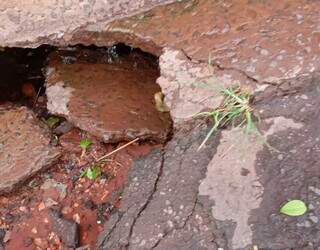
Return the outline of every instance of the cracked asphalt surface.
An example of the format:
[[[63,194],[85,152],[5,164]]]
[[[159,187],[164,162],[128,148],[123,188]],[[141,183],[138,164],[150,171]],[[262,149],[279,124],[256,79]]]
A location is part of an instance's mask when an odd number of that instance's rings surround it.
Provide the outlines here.
[[[224,245],[224,239],[214,231],[216,227],[208,210],[203,206],[202,202],[198,197],[198,183],[205,176],[206,166],[213,156],[220,137],[215,137],[209,142],[210,146],[204,150],[197,152],[197,149],[207,133],[207,125],[191,122],[175,134],[172,140],[161,150],[155,150],[148,156],[136,161],[130,172],[129,183],[123,193],[121,207],[110,219],[105,226],[105,231],[101,235],[98,244],[99,249],[218,249],[218,243]]]
[[[129,180],[123,194],[120,209],[115,212],[107,223],[98,243],[98,249],[171,249],[175,250],[212,249],[218,250],[251,249],[255,245],[262,249],[278,250],[282,249],[307,250],[316,249],[320,246],[319,225],[319,175],[319,152],[318,123],[319,91],[317,80],[289,94],[279,89],[269,93],[278,95],[271,100],[259,101],[255,106],[255,110],[261,114],[260,128],[269,144],[277,150],[271,150],[263,142],[247,140],[243,136],[237,137],[238,133],[236,129],[226,129],[212,137],[206,148],[200,151],[196,151],[208,131],[207,125],[196,121],[190,121],[177,128],[172,139],[161,149],[157,150],[135,162],[131,170]],[[309,209],[305,215],[295,218],[291,218],[279,213],[280,205],[291,199],[301,199],[307,203]]]

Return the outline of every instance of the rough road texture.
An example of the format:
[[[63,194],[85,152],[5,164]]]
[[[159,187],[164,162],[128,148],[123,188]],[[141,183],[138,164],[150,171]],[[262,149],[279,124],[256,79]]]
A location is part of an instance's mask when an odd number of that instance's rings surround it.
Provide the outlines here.
[[[128,55],[115,58],[108,57],[106,51],[93,53],[89,51],[82,50],[81,52],[56,53],[50,57],[46,82],[47,87],[46,92],[48,100],[48,109],[51,113],[65,116],[69,121],[73,123],[78,127],[100,138],[105,142],[111,143],[134,139],[138,137],[141,139],[149,139],[157,141],[164,142],[166,139],[171,127],[171,120],[168,112],[159,112],[156,108],[154,94],[160,91],[160,87],[155,83],[159,73],[157,67],[152,59],[145,58],[137,52],[133,52]]]
[[[319,153],[320,149],[319,126],[319,108],[320,103],[318,81],[317,79],[312,85],[308,85],[297,93],[290,96],[284,96],[274,99],[270,102],[261,105],[261,109],[264,110],[265,116],[281,116],[290,117],[294,122],[291,128],[279,131],[272,136],[268,141],[271,145],[274,145],[279,152],[271,154],[266,148],[258,153],[255,168],[264,191],[261,195],[261,202],[260,206],[252,211],[250,218],[248,222],[252,224],[253,236],[253,241],[263,248],[278,249],[290,248],[297,249],[316,249],[320,247],[319,221],[320,217],[320,204],[319,200],[320,196],[320,176]],[[285,201],[293,198],[305,200],[309,208],[308,213],[301,217],[295,218],[279,215],[278,210],[281,204]]]
[[[40,124],[31,111],[26,108],[13,108],[7,109],[1,106],[0,111],[0,160],[1,164],[0,171],[1,173],[0,188],[1,193],[10,191],[19,184],[40,170],[56,161],[60,155],[59,149],[50,146],[50,135],[44,124]]]
[[[107,0],[102,1],[86,0],[80,2],[76,0],[65,1],[45,0],[32,0],[27,2],[22,0],[5,0],[0,2],[0,42],[1,46],[7,46],[28,45],[37,46],[45,42],[49,38],[52,42],[60,39],[66,35],[70,37],[71,33],[75,32],[79,27],[94,23],[100,20],[111,20],[134,14],[134,13],[149,9],[156,5],[171,2],[163,0],[136,0],[138,1],[122,0],[113,1]],[[63,38],[68,40],[67,37]],[[60,42],[63,44],[66,42]]]
[[[214,234],[215,225],[210,215],[199,200],[197,187],[200,179],[204,177],[206,166],[214,153],[218,138],[210,142],[210,147],[197,153],[197,149],[205,135],[206,130],[204,125],[200,126],[193,122],[177,133],[163,150],[154,151],[151,155],[136,162],[131,170],[129,184],[124,191],[120,210],[111,217],[105,228],[105,232],[101,236],[99,243],[99,249],[216,249],[219,236]],[[188,133],[188,138],[184,135]]]
[[[180,130],[161,152],[157,151],[137,162],[132,169],[129,183],[123,194],[122,204],[119,211],[112,216],[100,238],[100,249],[215,249],[253,249],[254,244],[261,249],[317,249],[320,245],[319,224],[320,213],[319,206],[320,186],[319,153],[318,122],[319,90],[317,84],[309,84],[297,94],[286,96],[281,95],[271,101],[258,103],[256,108],[261,114],[263,121],[260,125],[269,146],[259,137],[247,136],[239,129],[226,130],[212,140],[203,151],[197,152],[197,148],[207,130],[192,123]],[[279,213],[280,206],[290,199],[301,199],[307,203],[309,210],[304,216],[291,218]]]
[[[124,33],[131,33],[142,39],[146,37],[154,43],[161,47],[169,46],[178,49],[182,49],[191,59],[207,62],[210,54],[212,62],[222,68],[230,68],[243,72],[250,77],[260,82],[268,82],[277,83],[284,79],[289,79],[301,74],[316,70],[319,64],[319,58],[314,54],[320,51],[318,45],[319,40],[318,21],[318,15],[319,5],[313,1],[283,1],[279,2],[254,0],[227,1],[191,0],[165,6],[157,7],[145,14],[140,19],[136,16],[130,19],[116,21],[106,26],[109,32],[118,31]]]

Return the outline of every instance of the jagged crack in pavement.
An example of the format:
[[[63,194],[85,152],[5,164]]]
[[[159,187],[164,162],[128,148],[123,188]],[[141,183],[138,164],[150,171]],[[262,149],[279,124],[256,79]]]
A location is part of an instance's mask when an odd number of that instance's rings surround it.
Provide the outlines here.
[[[118,212],[114,214],[106,225],[105,230],[100,236],[99,247],[101,249],[217,249],[217,241],[223,243],[223,239],[219,239],[219,235],[215,233],[215,226],[208,212],[202,205],[198,198],[198,186],[200,179],[204,177],[206,166],[214,153],[214,149],[219,141],[218,137],[210,141],[210,145],[204,151],[196,151],[207,131],[206,126],[191,122],[176,133],[171,141],[164,147],[163,153],[158,149],[148,156],[136,162],[131,170],[128,186],[124,190],[121,207]],[[188,138],[184,135],[188,133]]]

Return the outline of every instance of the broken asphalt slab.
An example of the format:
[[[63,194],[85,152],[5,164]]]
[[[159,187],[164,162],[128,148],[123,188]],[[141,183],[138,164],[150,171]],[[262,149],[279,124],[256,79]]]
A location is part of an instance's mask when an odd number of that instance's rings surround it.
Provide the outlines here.
[[[82,52],[75,52],[72,56],[56,53],[50,56],[49,65],[47,69],[46,90],[48,101],[48,109],[51,113],[64,116],[67,120],[83,130],[102,139],[105,143],[113,143],[132,140],[138,137],[141,140],[152,140],[164,143],[172,127],[169,113],[159,112],[156,108],[154,97],[156,93],[161,91],[156,82],[159,73],[157,67],[153,65],[153,61],[142,57],[142,54],[133,52],[126,56],[113,59],[104,56],[108,53],[95,53],[83,50]],[[64,63],[64,59],[72,57],[74,62]],[[108,59],[113,60],[113,62],[108,62]],[[95,60],[94,64],[91,60]]]
[[[64,244],[68,247],[72,248],[76,248],[78,246],[79,242],[79,225],[75,222],[72,220],[65,219],[59,211],[52,209],[50,209],[50,217],[52,221],[53,225],[53,229],[60,238]]]
[[[10,192],[17,186],[39,171],[49,166],[58,160],[60,156],[60,152],[59,148],[50,145],[51,136],[46,125],[39,121],[31,111],[24,107],[0,107],[0,163],[1,161],[0,170],[1,174],[0,187],[0,192]]]

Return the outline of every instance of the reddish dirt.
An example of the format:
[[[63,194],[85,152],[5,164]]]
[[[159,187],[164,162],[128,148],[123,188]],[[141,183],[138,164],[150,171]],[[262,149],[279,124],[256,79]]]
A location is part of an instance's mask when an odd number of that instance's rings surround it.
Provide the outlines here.
[[[95,159],[115,149],[118,145],[105,145],[101,143],[96,139],[85,134],[79,130],[74,129],[58,138],[65,151],[64,155],[59,163],[52,167],[47,172],[39,174],[26,185],[17,192],[4,196],[0,196],[0,205],[1,227],[7,229],[10,233],[9,238],[5,246],[7,250],[28,249],[66,249],[57,235],[53,232],[51,219],[48,213],[50,207],[55,208],[60,210],[65,218],[68,218],[80,223],[80,246],[90,245],[91,249],[95,249],[96,240],[99,233],[112,210],[117,208],[122,199],[120,195],[123,185],[125,184],[130,166],[135,158],[146,154],[158,145],[136,144],[132,145],[120,151],[109,158],[107,162],[101,164],[103,175],[97,179],[93,181],[85,177],[79,178],[82,169]],[[83,159],[80,159],[81,151],[79,148],[79,142],[83,138],[90,138],[93,143],[88,149]],[[62,191],[55,187],[44,187],[53,180],[60,183],[66,187],[66,196],[65,199]],[[51,204],[44,205],[48,198]]]

